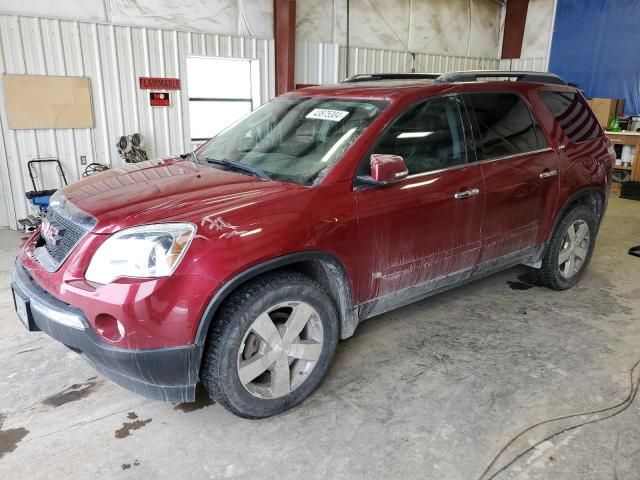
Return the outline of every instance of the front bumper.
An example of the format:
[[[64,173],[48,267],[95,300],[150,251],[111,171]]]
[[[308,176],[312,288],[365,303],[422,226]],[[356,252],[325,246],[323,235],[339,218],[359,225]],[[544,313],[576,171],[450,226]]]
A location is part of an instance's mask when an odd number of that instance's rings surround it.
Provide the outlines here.
[[[104,377],[125,388],[149,398],[172,402],[191,402],[195,400],[195,389],[198,379],[199,361],[201,357],[201,346],[193,344],[184,346],[149,349],[126,349],[114,347],[104,342],[98,337],[81,311],[51,296],[36,283],[17,260],[12,271],[12,287],[14,295],[18,295],[27,302],[28,326],[30,330],[40,330],[82,355]]]

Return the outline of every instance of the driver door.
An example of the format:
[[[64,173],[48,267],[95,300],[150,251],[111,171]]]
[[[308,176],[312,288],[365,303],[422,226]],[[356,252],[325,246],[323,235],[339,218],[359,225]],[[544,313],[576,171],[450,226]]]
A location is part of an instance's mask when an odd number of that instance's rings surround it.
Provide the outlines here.
[[[382,312],[414,300],[418,297],[436,289],[468,278],[479,257],[481,226],[483,214],[483,182],[480,168],[468,154],[466,144],[471,132],[463,119],[460,101],[453,95],[424,101],[411,107],[386,130],[374,146],[371,153],[400,155],[404,158],[410,174],[405,179],[387,186],[356,185],[356,196],[358,223],[358,243],[361,254],[359,277],[360,302],[371,301],[371,315]],[[358,174],[368,175],[369,161],[368,157]]]

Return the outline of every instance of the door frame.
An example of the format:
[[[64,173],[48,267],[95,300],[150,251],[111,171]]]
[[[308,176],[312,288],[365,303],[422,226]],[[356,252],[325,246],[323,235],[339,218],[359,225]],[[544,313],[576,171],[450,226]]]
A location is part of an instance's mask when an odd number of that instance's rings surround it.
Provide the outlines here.
[[[369,164],[371,155],[378,140],[386,134],[406,112],[419,105],[438,99],[452,97],[458,104],[460,119],[462,127],[466,163],[429,171],[411,174],[395,185],[414,179],[427,177],[461,169],[473,167],[477,169],[480,183],[481,195],[484,195],[484,181],[481,168],[477,161],[471,119],[467,111],[466,106],[458,92],[453,92],[440,95],[422,97],[404,106],[379,132],[376,139],[360,161],[354,173],[352,181],[352,190],[356,195],[359,191],[373,189],[384,189],[385,187],[362,183],[357,180],[363,166]],[[477,260],[475,265],[449,274],[434,281],[433,279],[413,285],[405,289],[385,294],[362,302],[358,306],[360,319],[369,318],[433,295],[437,293],[467,282],[472,278],[478,265]],[[362,273],[359,268],[356,291],[361,292]],[[482,246],[481,240],[482,223],[480,223],[479,234],[478,261]]]
[[[379,139],[384,136],[407,111],[423,103],[442,98],[453,97],[458,103],[463,131],[464,140],[467,163],[433,171],[416,173],[407,176],[404,180],[457,168],[470,165],[477,162],[473,135],[472,124],[464,102],[459,92],[458,92],[423,97],[406,105],[392,118],[387,123],[380,131],[371,146],[360,161],[353,175],[352,184],[352,189],[354,192],[362,189],[373,188],[382,188],[371,184],[358,182],[357,178],[362,167],[370,162],[370,157],[373,153],[374,147]]]
[[[474,155],[476,155],[476,163],[480,166],[497,162],[507,162],[521,157],[552,152],[556,155],[556,171],[560,172],[560,160],[557,149],[553,147],[548,134],[543,128],[543,124],[538,117],[536,110],[529,99],[529,95],[536,95],[537,90],[525,95],[515,90],[501,89],[495,90],[477,90],[460,92],[460,100],[463,104],[471,126],[474,148]],[[530,151],[504,155],[478,161],[475,145],[475,138],[479,131],[477,116],[468,103],[467,97],[473,95],[481,95],[483,94],[509,94],[517,96],[528,110],[529,116],[534,126],[538,145],[537,149]],[[524,262],[534,257],[541,247],[540,241],[542,234],[541,226],[548,224],[548,219],[541,216],[538,222],[538,234],[533,245],[488,260],[478,265],[475,273],[482,275],[487,272],[492,273]],[[483,255],[486,246],[483,237],[482,242]],[[559,174],[553,181],[560,183]],[[541,139],[547,145],[541,147]],[[555,198],[559,200],[559,195]]]

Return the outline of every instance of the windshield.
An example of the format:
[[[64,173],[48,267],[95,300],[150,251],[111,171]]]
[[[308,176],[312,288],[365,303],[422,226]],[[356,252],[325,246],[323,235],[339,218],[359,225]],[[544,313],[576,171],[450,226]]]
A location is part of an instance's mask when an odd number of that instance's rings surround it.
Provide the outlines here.
[[[220,168],[244,166],[247,173],[254,169],[267,178],[309,185],[338,160],[384,107],[385,102],[373,101],[342,100],[312,97],[274,99],[222,132],[196,151],[198,162]],[[242,172],[241,167],[233,170]]]

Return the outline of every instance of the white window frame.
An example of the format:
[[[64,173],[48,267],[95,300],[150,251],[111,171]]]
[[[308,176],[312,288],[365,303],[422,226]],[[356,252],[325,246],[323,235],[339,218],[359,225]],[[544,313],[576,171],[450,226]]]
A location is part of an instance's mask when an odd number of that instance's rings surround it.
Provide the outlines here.
[[[201,97],[191,97],[188,88],[188,80],[187,83],[187,97],[188,141],[191,145],[201,144],[207,141],[211,138],[193,138],[191,134],[191,117],[189,108],[192,102],[232,102],[237,101],[251,104],[251,112],[261,105],[260,84],[260,60],[252,58],[243,58],[199,55],[188,55],[187,58],[195,58],[240,61],[249,62],[250,70],[250,80],[251,98]],[[189,74],[187,67],[187,77]]]

